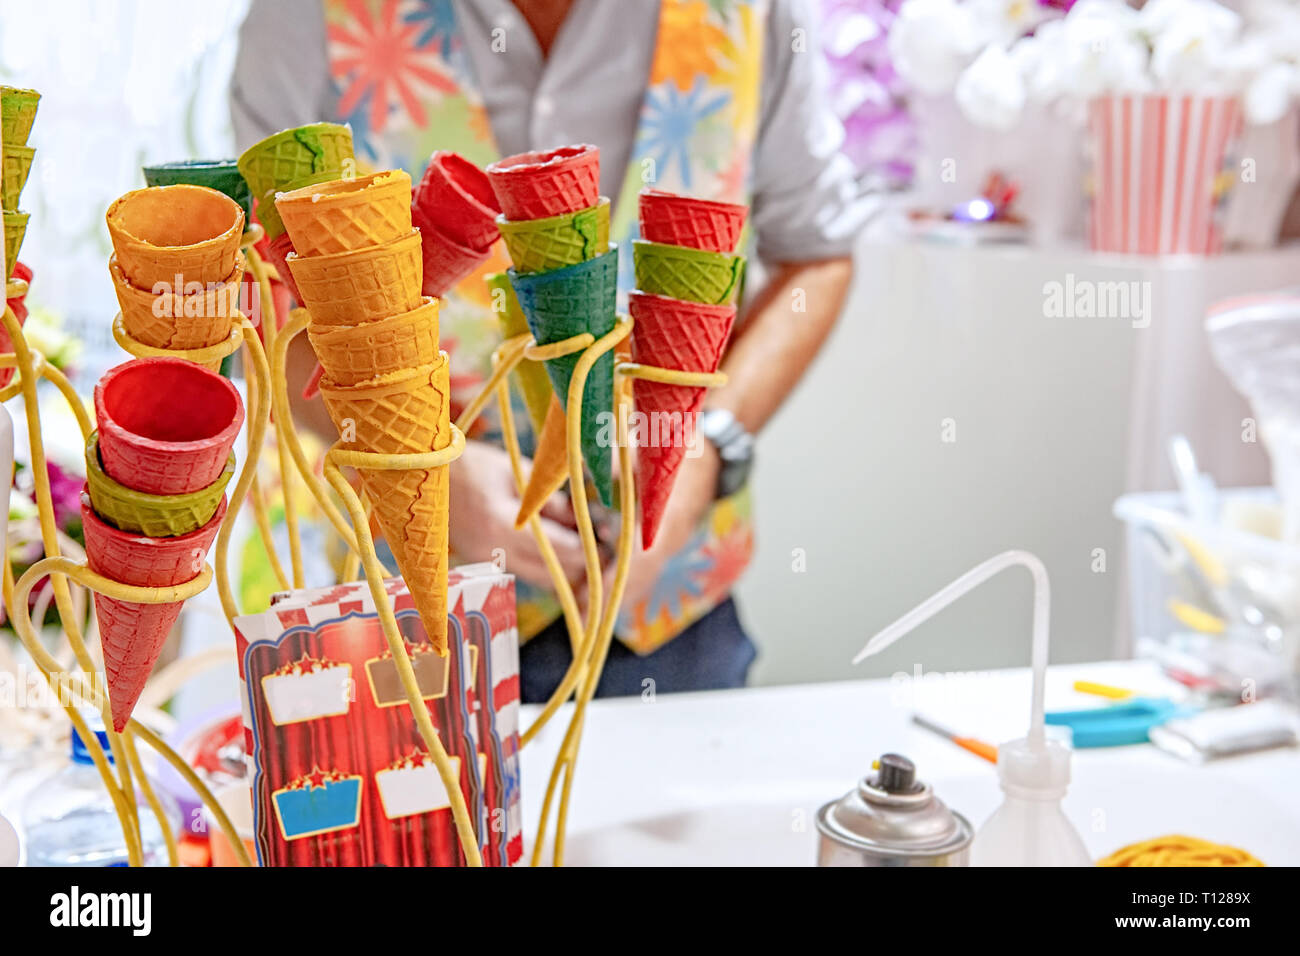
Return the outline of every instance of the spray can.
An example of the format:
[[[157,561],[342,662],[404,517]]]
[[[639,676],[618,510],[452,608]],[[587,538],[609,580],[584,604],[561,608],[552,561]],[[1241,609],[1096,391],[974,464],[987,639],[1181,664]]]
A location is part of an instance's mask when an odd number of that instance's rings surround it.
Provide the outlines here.
[[[875,772],[860,780],[855,789],[819,809],[816,822],[819,833],[818,865],[828,867],[969,866],[970,845],[975,831],[965,818],[949,809],[934,793],[930,785],[916,779],[916,766],[905,756],[889,753],[879,758]]]

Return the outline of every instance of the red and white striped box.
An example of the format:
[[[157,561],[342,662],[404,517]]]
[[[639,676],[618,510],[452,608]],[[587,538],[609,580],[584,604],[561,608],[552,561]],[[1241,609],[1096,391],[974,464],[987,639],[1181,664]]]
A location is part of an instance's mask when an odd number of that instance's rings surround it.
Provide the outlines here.
[[[463,862],[446,792],[432,767],[401,688],[366,582],[277,594],[269,611],[235,619],[241,697],[254,806],[255,842],[260,865],[449,866]],[[385,582],[430,717],[460,779],[486,865],[514,865],[522,859],[522,816],[519,781],[519,668],[514,579],[488,563],[451,569],[448,576],[449,656],[437,658],[402,579]]]
[[[1221,211],[1226,194],[1235,178],[1229,169],[1230,152],[1242,129],[1242,108],[1238,99],[1231,97],[1149,94],[1104,96],[1091,101],[1088,108],[1088,136],[1091,155],[1091,189],[1090,243],[1093,250],[1148,255],[1173,254],[1215,255],[1222,247]]]

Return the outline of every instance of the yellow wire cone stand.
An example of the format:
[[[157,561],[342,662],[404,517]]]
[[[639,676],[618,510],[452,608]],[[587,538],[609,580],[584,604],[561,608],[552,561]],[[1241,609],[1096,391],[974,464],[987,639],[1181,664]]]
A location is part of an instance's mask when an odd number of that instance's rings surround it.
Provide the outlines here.
[[[241,314],[227,341],[202,349],[183,351],[155,349],[129,337],[119,314],[113,325],[115,340],[134,356],[168,355],[207,364],[244,349],[247,374],[248,451],[216,542],[214,564],[189,583],[172,588],[135,588],[111,580],[60,556],[36,403],[36,379],[52,381],[73,409],[85,437],[94,426],[65,376],[28,347],[13,312],[5,310],[4,324],[16,346],[12,356],[0,356],[0,367],[16,367],[16,380],[0,391],[0,401],[22,393],[32,442],[32,460],[46,556],[14,583],[7,564],[4,579],[6,607],[24,607],[34,585],[49,575],[63,626],[84,675],[62,674],[58,662],[40,643],[34,623],[24,614],[14,614],[18,635],[53,688],[71,691],[71,699],[60,698],[75,728],[85,741],[121,819],[132,866],[142,862],[134,786],[136,778],[152,811],[163,821],[162,808],[142,772],[134,741],[140,738],[185,778],[214,816],[244,865],[252,864],[226,813],[190,768],[151,731],[132,718],[122,734],[108,733],[112,765],[76,709],[77,702],[99,707],[109,728],[108,701],[76,620],[67,581],[121,600],[158,604],[190,598],[216,579],[222,608],[231,626],[238,611],[228,580],[227,551],[235,516],[247,499],[279,584],[290,587],[276,554],[255,471],[268,424],[274,422],[284,492],[293,586],[302,587],[301,545],[293,496],[295,470],[349,551],[344,580],[363,570],[414,718],[446,790],[462,850],[469,866],[483,865],[478,843],[458,778],[425,706],[383,582],[387,572],[375,555],[367,508],[340,468],[395,469],[448,467],[464,450],[465,433],[493,399],[498,401],[505,444],[519,493],[527,484],[509,397],[509,375],[521,361],[543,361],[580,352],[566,401],[566,442],[572,501],[586,565],[588,607],[585,619],[536,515],[527,522],[555,585],[574,654],[566,675],[534,721],[521,735],[521,747],[531,742],[572,696],[575,705],[548,780],[531,862],[541,864],[555,793],[560,793],[553,842],[553,862],[562,866],[571,791],[587,707],[594,695],[609,649],[629,571],[635,536],[635,488],[627,428],[632,378],[697,387],[724,385],[726,375],[690,373],[618,361],[615,366],[621,519],[620,535],[608,595],[587,499],[579,441],[584,384],[595,362],[629,336],[633,320],[621,315],[612,331],[598,339],[588,333],[539,347],[528,334],[507,339],[493,354],[493,373],[453,427],[449,447],[417,455],[378,455],[334,446],[326,455],[323,479],[315,473],[302,448],[293,423],[284,372],[289,344],[311,321],[306,309],[294,309],[283,328],[276,329],[269,279],[274,270],[251,248],[260,236],[255,227],[244,238],[250,273],[258,285],[265,350],[250,320]],[[174,836],[164,824],[170,863],[177,860]],[[9,283],[5,298],[23,295],[25,283]],[[330,488],[342,502],[347,517],[335,505]]]
[[[113,730],[108,695],[82,635],[66,581],[70,578],[87,589],[119,599],[139,603],[168,603],[189,598],[205,589],[215,575],[207,565],[194,580],[172,588],[139,588],[113,581],[61,556],[43,444],[36,387],[39,377],[53,382],[73,411],[85,440],[93,429],[88,413],[65,376],[29,347],[15,314],[6,305],[2,320],[15,350],[0,365],[17,368],[16,380],[0,392],[0,399],[23,395],[31,452],[31,461],[43,547],[46,555],[14,582],[6,559],[3,593],[18,635],[64,709],[91,756],[121,821],[130,865],[143,864],[135,791],[137,779],[146,802],[157,818],[166,843],[169,864],[178,865],[176,841],[161,804],[143,772],[134,739],[139,738],[177,770],[210,809],[244,865],[252,865],[230,819],[188,764],[151,731],[132,718],[121,735]],[[44,647],[26,610],[32,587],[49,575],[62,627],[83,675],[65,672],[56,658]],[[78,710],[79,703],[99,708],[113,758],[112,765]],[[250,458],[232,495],[233,511],[243,502],[256,462]],[[213,348],[228,355],[241,345],[243,327],[237,326],[229,341]],[[25,295],[25,282],[8,282],[5,299]],[[175,353],[191,360],[211,361],[211,348],[197,354]],[[251,432],[265,421],[250,407]],[[263,387],[269,387],[266,374],[261,375]],[[232,522],[226,522],[220,531],[225,534]],[[219,567],[218,580],[224,578],[224,567]],[[251,328],[245,318],[240,326]]]

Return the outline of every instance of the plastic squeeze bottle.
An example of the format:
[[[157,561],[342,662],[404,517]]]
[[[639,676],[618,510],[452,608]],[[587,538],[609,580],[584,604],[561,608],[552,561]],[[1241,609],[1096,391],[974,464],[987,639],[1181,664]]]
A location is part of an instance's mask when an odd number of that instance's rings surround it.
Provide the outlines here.
[[[1064,815],[1061,804],[1070,780],[1071,748],[1045,737],[1045,676],[1049,650],[1050,588],[1046,568],[1034,554],[1022,551],[1006,551],[976,566],[871,638],[854,659],[855,664],[878,653],[966,593],[1008,567],[1018,565],[1026,568],[1034,580],[1034,610],[1032,656],[1033,684],[1030,730],[1028,736],[999,745],[997,771],[1005,800],[976,834],[972,849],[971,866],[1093,866],[1093,862],[1077,831]]]

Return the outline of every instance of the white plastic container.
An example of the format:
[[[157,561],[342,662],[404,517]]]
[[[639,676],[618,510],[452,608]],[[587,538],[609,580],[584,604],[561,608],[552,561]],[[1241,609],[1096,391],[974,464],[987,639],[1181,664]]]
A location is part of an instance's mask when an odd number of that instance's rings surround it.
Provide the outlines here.
[[[1185,510],[1183,497],[1179,492],[1139,493],[1122,496],[1114,505],[1114,515],[1125,522],[1132,636],[1137,652],[1158,658],[1166,667],[1206,681],[1208,685],[1229,693],[1294,695],[1300,666],[1300,548],[1278,540],[1284,523],[1279,498],[1271,488],[1219,489],[1217,522],[1194,521]]]
[[[1092,861],[1077,831],[1065,816],[1061,804],[1070,783],[1071,750],[1062,741],[1047,739],[1044,747],[1033,747],[1027,738],[1001,744],[998,748],[998,773],[1004,801],[979,830],[972,851],[971,865],[979,867],[1013,866],[1017,867],[1092,866]]]

